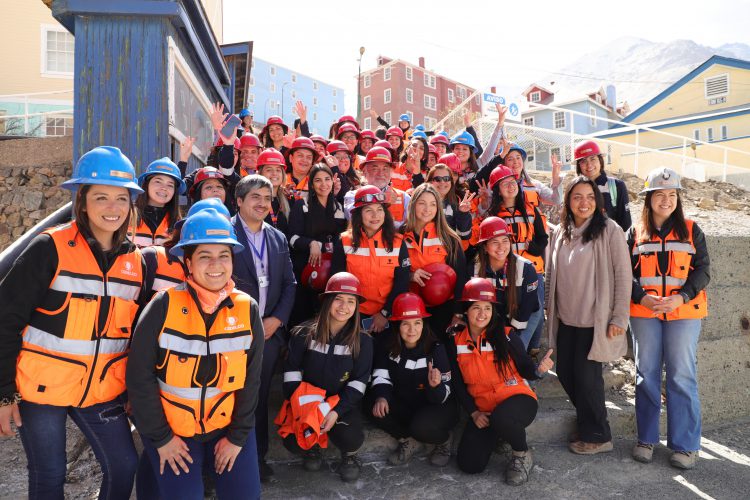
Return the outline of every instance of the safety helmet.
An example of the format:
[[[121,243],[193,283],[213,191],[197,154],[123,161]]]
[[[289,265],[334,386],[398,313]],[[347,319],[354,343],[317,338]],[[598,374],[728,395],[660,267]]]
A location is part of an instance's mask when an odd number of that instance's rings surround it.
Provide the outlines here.
[[[239,139],[240,143],[238,148],[241,149],[247,147],[253,147],[262,148],[259,138],[255,135],[251,133],[244,133]]]
[[[365,161],[361,164],[361,168],[366,167],[369,163],[380,162],[385,162],[390,165],[393,161],[392,160],[392,155],[390,151],[382,147],[378,147],[374,146],[368,152],[366,156]]]
[[[222,173],[214,167],[203,167],[197,170],[194,179],[193,184],[189,191],[189,195],[192,197],[195,193],[199,191],[199,185],[203,182],[209,179],[219,179],[225,187],[227,187],[227,183]]]
[[[393,126],[393,127],[388,128],[386,134],[386,138],[390,136],[397,136],[403,139],[404,135],[403,131],[398,127],[397,126]]]
[[[360,131],[360,140],[369,139],[373,141],[373,144],[378,141],[378,139],[376,135],[372,130],[367,129]]]
[[[343,134],[349,132],[354,133],[358,140],[360,139],[361,135],[358,127],[350,123],[345,123],[340,125],[335,138],[340,139]]]
[[[309,263],[307,263],[301,275],[301,284],[318,292],[322,292],[325,288],[328,281],[331,276],[332,263],[331,258],[332,254],[328,253],[322,253],[320,263],[314,266]]]
[[[242,119],[246,117],[251,115],[251,113],[248,108],[243,108],[238,115],[240,119]]]
[[[352,154],[347,145],[343,141],[337,140],[333,140],[326,146],[326,150],[331,156],[338,152],[344,152],[350,155]]]
[[[149,176],[160,174],[175,179],[177,190],[179,194],[184,194],[186,189],[186,185],[182,178],[179,167],[167,157],[163,157],[150,163],[142,174],[138,178],[138,184],[142,187]]]
[[[186,219],[202,210],[209,209],[213,209],[230,220],[231,215],[228,209],[220,199],[216,198],[208,198],[206,199],[200,200],[191,205],[185,218]]]
[[[238,253],[242,251],[244,247],[238,242],[232,225],[229,220],[215,209],[211,208],[206,208],[187,218],[182,227],[180,239],[179,243],[169,250],[172,255],[176,257],[182,257],[184,254],[184,247],[203,244],[223,244],[231,246],[234,253]]]
[[[317,151],[315,148],[313,141],[310,138],[302,136],[295,139],[292,144],[287,153],[287,157],[290,157],[296,150],[301,149],[307,149],[313,153],[313,164],[319,160]]]
[[[431,154],[435,155],[437,160],[437,158],[438,154],[437,149],[433,144],[428,144],[428,155]]]
[[[350,123],[354,125],[359,131],[360,127],[359,124],[352,115],[343,115],[338,119],[337,123],[339,126],[344,124],[346,123]]]
[[[241,144],[240,139],[235,137],[233,146],[235,150],[239,150],[241,146]],[[220,136],[215,143],[215,147],[221,147],[225,145]]]
[[[399,295],[394,299],[392,307],[392,314],[389,320],[393,321],[397,321],[429,317],[431,316],[426,310],[425,304],[420,296],[414,293],[407,292]]]
[[[285,170],[286,164],[283,154],[274,148],[267,148],[260,153],[256,162],[257,168],[260,169],[260,167],[267,165],[275,165],[283,167]]]
[[[282,127],[284,135],[288,133],[288,126],[284,123],[282,117],[275,115],[269,117],[259,136],[264,138],[268,131],[268,128],[272,125],[279,125]]]
[[[310,136],[311,141],[314,143],[320,143],[324,145],[325,146],[327,146],[329,142],[327,139],[322,136],[317,134],[314,134]]]
[[[580,143],[575,147],[574,156],[574,162],[584,158],[591,156],[600,155],[601,153],[599,146],[593,140],[587,140]]]
[[[502,218],[494,216],[485,218],[480,224],[478,243],[482,243],[499,236],[507,236],[511,237],[512,235],[506,223]]]
[[[468,146],[476,153],[477,149],[475,143],[474,137],[467,131],[463,131],[455,135],[450,141],[451,148],[457,144],[463,144]]]
[[[511,169],[503,165],[494,168],[491,173],[489,179],[489,184],[490,190],[498,183],[502,180],[508,177],[513,177],[515,180],[515,175]]]
[[[392,153],[396,152],[395,151],[392,145],[386,140],[379,140],[373,145],[373,149],[375,147],[380,147],[385,148]]]
[[[383,204],[384,206],[388,206],[387,197],[385,193],[375,186],[365,186],[360,188],[355,192],[353,209],[357,209],[372,204]]]
[[[525,161],[527,157],[527,153],[524,148],[516,144],[511,144],[511,145],[508,151],[508,155],[507,153],[504,158],[507,158],[510,153],[514,151],[518,151],[521,156],[523,161]]]
[[[459,176],[462,172],[462,166],[460,161],[456,154],[452,153],[448,153],[443,155],[438,159],[438,163],[444,164],[453,172]]]
[[[419,124],[414,127],[415,131],[420,131],[424,132],[426,130],[424,125],[420,124]]]
[[[411,283],[410,290],[419,294],[422,298],[428,307],[434,307],[443,304],[453,297],[457,277],[454,269],[446,263],[440,262],[432,262],[422,268],[431,275],[429,279],[424,280],[424,286],[420,286],[415,283]]]
[[[428,136],[427,135],[424,131],[417,130],[412,133],[411,138],[421,138],[425,140],[426,141],[428,140]]]
[[[497,303],[496,294],[496,288],[489,279],[476,277],[471,279],[465,284],[460,302],[472,302],[483,301]]]
[[[61,187],[75,192],[80,185],[105,185],[123,187],[128,189],[132,201],[144,192],[135,181],[135,170],[130,160],[117,147],[107,146],[99,146],[82,155],[77,162],[71,179],[62,183]]]
[[[366,301],[366,298],[362,295],[360,280],[354,275],[347,272],[339,272],[330,277],[325,287],[325,291],[320,295],[337,294],[348,294],[358,296],[360,303]]]
[[[644,189],[639,193],[641,194],[657,190],[672,189],[681,190],[681,176],[671,169],[662,166],[651,171],[648,175],[644,185]]]
[[[398,121],[405,121],[410,122],[410,118],[408,114],[405,113],[400,115]]]
[[[441,133],[433,136],[430,140],[430,144],[435,144],[440,143],[449,146],[450,142],[447,136]]]

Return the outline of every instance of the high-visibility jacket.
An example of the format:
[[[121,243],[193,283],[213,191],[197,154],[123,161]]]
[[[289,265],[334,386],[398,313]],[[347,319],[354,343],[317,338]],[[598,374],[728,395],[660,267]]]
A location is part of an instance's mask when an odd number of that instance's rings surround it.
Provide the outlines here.
[[[76,221],[45,231],[53,240],[58,258],[58,265],[48,291],[34,312],[22,335],[22,348],[17,360],[16,384],[23,399],[38,404],[84,407],[113,400],[125,391],[125,371],[132,326],[138,307],[137,301],[143,282],[142,256],[139,250],[119,255],[106,272],[102,271],[86,240],[79,231]]]
[[[144,249],[143,254],[147,269],[147,274],[153,277],[151,285],[151,290],[155,293],[174,287],[185,281],[186,277],[185,270],[182,263],[178,259],[169,257],[166,248],[162,246],[153,246],[147,249]]]
[[[391,174],[391,185],[395,188],[402,191],[406,191],[412,188],[412,175],[406,169],[404,163],[399,163],[392,167]]]
[[[275,424],[279,426],[278,433],[283,438],[291,434],[295,435],[297,442],[302,449],[308,450],[317,444],[322,448],[327,448],[328,442],[328,433],[321,434],[321,424],[330,411],[338,404],[340,398],[337,394],[326,398],[326,391],[306,382],[302,382],[289,400],[285,400],[279,412],[274,420]]]
[[[171,231],[169,217],[165,215],[156,230],[153,232],[143,219],[139,219],[138,225],[135,230],[135,234],[129,234],[130,240],[140,248],[155,245],[162,245],[169,239]]]
[[[544,260],[542,256],[531,255],[528,251],[528,247],[534,236],[534,221],[537,216],[541,217],[546,231],[547,227],[546,217],[537,210],[528,202],[525,207],[526,215],[524,219],[524,214],[516,209],[512,214],[506,207],[501,207],[496,216],[503,218],[511,230],[514,236],[511,241],[513,252],[522,257],[532,262],[538,274],[544,273]]]
[[[519,187],[523,192],[526,203],[533,207],[539,207],[541,202],[540,194],[537,187],[532,183],[528,181],[524,177],[519,181]]]
[[[484,332],[478,337],[476,345],[472,340],[467,327],[462,332],[456,335],[454,340],[456,348],[457,362],[466,388],[480,411],[490,412],[503,401],[515,395],[523,394],[536,398],[535,394],[526,380],[519,374],[512,357],[509,357],[505,376],[501,375],[495,362],[495,351],[487,340]]]
[[[403,238],[399,233],[395,235],[393,241],[393,247],[390,252],[384,243],[381,230],[369,239],[363,230],[360,240],[360,246],[354,251],[352,238],[346,233],[342,234],[342,243],[346,257],[346,270],[357,277],[360,281],[362,293],[367,300],[360,304],[360,312],[367,315],[372,315],[382,310],[393,287],[395,270],[399,265],[399,254]]]
[[[294,179],[292,172],[287,173],[287,177],[286,181],[287,185],[292,184],[294,188],[293,198],[296,200],[300,199],[306,195],[309,189],[308,184],[308,176],[304,176],[301,180],[298,181]]]
[[[247,355],[253,340],[250,296],[236,289],[228,294],[234,306],[221,305],[213,323],[207,331],[199,305],[191,295],[186,284],[167,290],[169,305],[166,317],[158,338],[160,355],[156,370],[164,413],[173,432],[178,436],[189,437],[199,434],[205,434],[228,426],[232,417],[235,399],[235,391],[243,389],[246,385]],[[200,369],[204,376],[197,377]]]
[[[634,227],[635,241],[631,254],[638,259],[635,267],[640,273],[639,282],[646,294],[666,297],[678,294],[685,283],[692,268],[692,259],[696,252],[693,242],[693,221],[687,219],[688,241],[680,241],[673,229],[663,240],[657,235],[653,235],[650,240],[645,238],[642,230],[638,227]],[[701,319],[707,317],[707,296],[704,288],[693,299],[667,314],[661,315],[661,319],[666,320],[693,319]],[[654,318],[653,311],[644,306],[631,301],[630,316]],[[668,269],[661,269],[659,265],[659,253],[668,252]]]
[[[422,269],[428,264],[437,262],[440,263],[445,263],[448,256],[447,250],[438,236],[434,222],[430,222],[422,229],[418,243],[413,232],[411,231],[404,234],[404,240],[408,249],[412,272],[418,269]]]
[[[384,192],[386,195],[386,199],[387,203],[390,203],[388,209],[392,216],[394,223],[397,227],[405,222],[406,212],[405,208],[406,196],[404,192],[392,186],[388,186]]]

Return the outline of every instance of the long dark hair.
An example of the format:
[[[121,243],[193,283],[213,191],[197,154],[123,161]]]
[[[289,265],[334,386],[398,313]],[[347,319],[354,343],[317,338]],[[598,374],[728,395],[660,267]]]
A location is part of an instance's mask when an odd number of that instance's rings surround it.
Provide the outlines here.
[[[306,345],[309,346],[314,340],[324,345],[329,344],[331,340],[330,321],[330,311],[333,301],[337,294],[324,294],[322,301],[320,311],[317,317],[302,324],[295,333],[306,332]],[[343,336],[344,344],[348,346],[354,358],[358,357],[360,349],[360,316],[359,309],[357,306],[352,316],[346,323],[339,334]]]
[[[309,210],[312,212],[313,208],[322,207],[313,186],[313,182],[315,177],[319,172],[323,172],[329,175],[332,181],[334,180],[334,175],[330,168],[325,163],[318,163],[313,165],[308,175],[308,191],[307,202]],[[328,194],[325,210],[326,219],[333,220],[336,206],[333,190]]]
[[[563,241],[568,242],[571,240],[573,230],[575,226],[572,212],[570,208],[570,199],[574,188],[579,185],[586,184],[590,186],[594,193],[596,202],[595,209],[589,224],[583,232],[583,243],[587,243],[596,239],[602,234],[606,226],[607,217],[602,194],[599,190],[597,185],[594,181],[583,175],[580,175],[575,178],[565,191],[564,202],[561,213],[561,220]]]
[[[80,186],[77,190],[74,205],[74,217],[79,228],[82,229],[86,236],[93,237],[93,233],[91,229],[88,213],[84,210],[86,207],[86,194],[90,191],[91,185],[88,184]],[[128,217],[126,217],[122,224],[114,233],[112,241],[112,249],[117,250],[127,239],[128,232],[130,228],[130,224],[134,221],[134,212],[133,205],[131,202]],[[130,196],[130,191],[127,195]]]
[[[605,163],[602,154],[597,155],[600,165],[600,175],[603,174],[607,175],[606,174],[605,167]],[[580,159],[576,161],[576,174],[578,175],[582,175],[582,173],[580,167]]]
[[[424,353],[428,354],[432,352],[434,345],[437,341],[436,337],[429,326],[428,322],[423,317],[422,332],[418,341],[417,342],[417,348],[421,347]],[[404,348],[403,341],[400,334],[400,326],[403,321],[395,321],[393,326],[391,338],[389,344],[389,354],[394,357],[399,356],[402,352]]]
[[[511,377],[512,373],[510,365],[510,358],[509,343],[505,331],[505,320],[502,315],[498,313],[496,305],[492,303],[492,316],[490,322],[485,330],[485,338],[494,350],[495,356],[495,363],[499,374],[506,380]],[[464,312],[465,314],[474,302],[465,302]]]
[[[361,236],[363,231],[362,214],[362,208],[352,209],[351,214],[351,224],[349,230],[354,252],[359,248],[361,241]],[[381,233],[383,242],[390,253],[393,249],[394,238],[397,232],[394,224],[392,215],[386,206],[382,204],[385,215],[384,223],[381,227]]]
[[[423,154],[421,159],[420,157],[420,170],[424,172],[427,170],[427,165],[429,157],[429,149],[428,142],[424,138],[418,137],[412,137],[411,140],[416,140],[420,141],[423,145]],[[400,162],[406,162],[408,156],[406,151],[407,147],[404,147],[401,153],[400,158]]]
[[[688,228],[686,223],[681,200],[680,191],[676,189],[677,197],[677,203],[675,209],[666,221],[671,221],[673,226],[674,231],[680,241],[685,242],[689,240]],[[640,230],[644,238],[651,239],[657,232],[656,226],[653,219],[653,213],[651,207],[651,201],[654,191],[649,191],[646,194],[640,222]]]
[[[516,269],[519,264],[515,253],[514,253],[511,245],[510,251],[507,257],[507,271],[505,277],[507,285],[504,292],[506,301],[507,313],[508,318],[514,318],[518,308],[517,288],[515,283],[516,277]],[[487,270],[490,266],[490,259],[486,249],[486,242],[477,246],[476,264],[478,265],[477,276],[483,278],[487,278]]]
[[[170,229],[181,217],[179,203],[179,188],[180,182],[170,176],[169,178],[173,181],[175,190],[172,199],[165,205],[168,222]],[[138,219],[137,223],[145,219],[145,210],[148,205],[148,188],[154,175],[151,175],[146,178],[142,187],[144,191],[136,200],[135,207],[136,215]]]
[[[492,188],[492,198],[488,212],[488,214],[495,216],[504,208],[502,195],[500,192],[500,182],[497,182]],[[526,225],[530,224],[529,223],[526,207],[526,202],[522,187],[519,184],[518,188],[518,192],[515,198],[514,205],[514,209],[520,211]]]

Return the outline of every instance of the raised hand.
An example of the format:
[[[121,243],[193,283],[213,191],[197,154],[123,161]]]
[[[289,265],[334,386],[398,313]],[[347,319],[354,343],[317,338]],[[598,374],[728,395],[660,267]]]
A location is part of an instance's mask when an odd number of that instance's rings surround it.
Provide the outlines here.
[[[180,161],[187,162],[191,156],[193,147],[196,141],[196,139],[188,135],[180,144]]]
[[[552,186],[558,186],[560,182],[560,175],[562,164],[558,156],[556,155],[552,155],[552,183],[551,181]]]
[[[227,113],[224,113],[224,104],[216,102],[211,107],[210,115],[209,114],[212,125],[215,131],[219,131],[222,127],[228,115]]]
[[[307,108],[301,100],[297,100],[295,104],[295,111],[298,116],[300,120],[300,123],[305,123],[307,120]]]
[[[498,126],[502,127],[505,121],[506,116],[508,109],[508,107],[504,106],[503,105],[499,103],[495,103],[496,108],[498,115]]]
[[[458,210],[462,212],[467,212],[471,211],[473,199],[478,195],[467,190],[460,202],[458,206]]]

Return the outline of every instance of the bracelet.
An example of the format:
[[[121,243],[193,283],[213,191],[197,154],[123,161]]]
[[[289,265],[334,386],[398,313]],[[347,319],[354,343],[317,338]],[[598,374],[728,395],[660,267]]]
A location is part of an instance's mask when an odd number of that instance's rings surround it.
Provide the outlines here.
[[[20,403],[22,399],[21,394],[16,392],[11,397],[7,397],[0,399],[0,407],[9,406]]]

